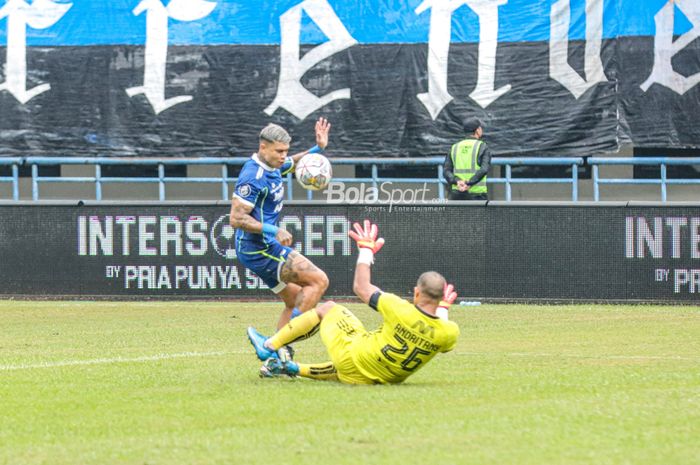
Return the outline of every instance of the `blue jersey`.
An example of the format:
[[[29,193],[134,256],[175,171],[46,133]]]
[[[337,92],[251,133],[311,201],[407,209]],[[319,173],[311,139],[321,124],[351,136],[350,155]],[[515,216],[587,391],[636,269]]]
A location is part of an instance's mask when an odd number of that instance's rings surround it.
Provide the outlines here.
[[[244,165],[240,173],[233,196],[237,198],[243,203],[252,207],[251,216],[263,224],[278,224],[280,212],[283,206],[284,188],[284,181],[283,176],[292,170],[294,166],[293,160],[289,157],[279,169],[272,168],[259,159],[258,155],[254,154]],[[266,235],[236,230],[236,247],[247,249],[266,249],[275,238],[270,235]]]

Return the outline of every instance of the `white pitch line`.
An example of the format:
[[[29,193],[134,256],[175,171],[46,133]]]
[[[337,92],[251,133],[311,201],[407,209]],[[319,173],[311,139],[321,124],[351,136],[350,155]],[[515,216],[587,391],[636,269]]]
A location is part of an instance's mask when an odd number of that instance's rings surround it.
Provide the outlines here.
[[[456,355],[465,356],[494,356],[517,357],[533,357],[556,358],[591,359],[618,360],[670,360],[693,361],[700,360],[700,357],[666,356],[647,356],[641,355],[637,356],[633,355],[588,355],[566,354],[540,353],[522,353],[518,352],[512,353],[484,352],[457,352]]]
[[[51,362],[45,362],[34,364],[6,365],[0,365],[0,371],[10,371],[71,366],[83,366],[103,364],[148,362],[180,358],[207,357],[249,353],[242,351],[219,351],[215,352],[189,352],[136,357],[132,358],[121,357],[79,360],[67,360]],[[460,356],[491,356],[524,357],[564,358],[583,359],[659,360],[670,360],[693,361],[700,360],[700,357],[666,356],[635,356],[613,355],[585,355],[541,353],[521,353],[459,352],[455,353]]]
[[[51,362],[45,362],[34,364],[6,365],[0,365],[0,371],[7,371],[31,369],[46,368],[51,368],[69,366],[77,366],[120,363],[146,362],[180,358],[203,357],[220,356],[232,354],[241,354],[244,352],[220,351],[215,352],[188,352],[169,354],[160,354],[149,356],[143,356],[131,358],[121,357],[80,360],[67,360]]]

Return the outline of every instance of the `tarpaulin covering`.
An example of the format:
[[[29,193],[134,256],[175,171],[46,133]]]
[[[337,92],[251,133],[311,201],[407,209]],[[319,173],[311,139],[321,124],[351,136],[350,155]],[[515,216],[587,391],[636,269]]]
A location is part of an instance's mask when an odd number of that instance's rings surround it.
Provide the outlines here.
[[[485,123],[485,139],[496,154],[520,156],[589,155],[615,151],[625,142],[638,147],[700,147],[700,127],[695,120],[700,109],[700,7],[698,0],[478,0],[451,1],[431,0],[255,0],[215,1],[193,0],[93,0],[89,1],[6,0],[0,11],[0,155],[98,156],[159,156],[248,155],[257,148],[257,132],[270,121],[284,125],[294,137],[292,152],[313,145],[313,123],[322,115],[333,124],[330,149],[335,156],[439,156],[464,135],[460,123],[467,116],[479,116]]]

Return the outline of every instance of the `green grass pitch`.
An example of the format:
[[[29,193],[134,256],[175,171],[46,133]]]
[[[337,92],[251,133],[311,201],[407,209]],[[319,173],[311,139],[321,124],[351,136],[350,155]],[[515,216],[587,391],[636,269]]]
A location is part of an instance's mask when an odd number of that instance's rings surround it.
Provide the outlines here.
[[[455,351],[437,357],[403,385],[357,387],[298,379],[258,379],[258,363],[244,335],[250,324],[270,333],[281,309],[278,304],[230,302],[59,302],[1,301],[0,312],[0,465],[204,464],[491,464],[498,465],[587,464],[700,464],[700,308],[684,306],[559,306],[483,305],[479,307],[453,307],[451,316],[461,327],[461,336]],[[327,358],[319,337],[296,344],[298,361],[322,361]],[[349,305],[371,330],[380,318],[365,306]]]

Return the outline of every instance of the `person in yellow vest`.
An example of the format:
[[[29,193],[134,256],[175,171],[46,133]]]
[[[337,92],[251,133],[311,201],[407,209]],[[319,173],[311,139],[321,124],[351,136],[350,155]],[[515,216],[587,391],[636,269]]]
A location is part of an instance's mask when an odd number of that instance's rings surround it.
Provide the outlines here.
[[[447,182],[449,190],[449,200],[488,200],[487,181],[487,175],[491,161],[491,154],[485,142],[481,140],[483,133],[483,127],[479,118],[471,117],[464,121],[463,128],[468,136],[464,139],[454,144],[445,159],[444,166],[444,176]]]

